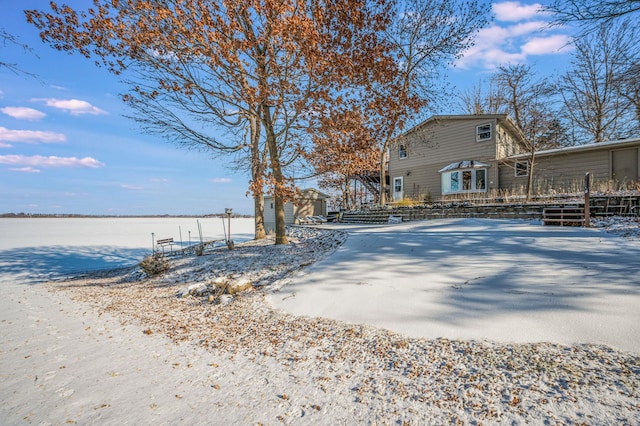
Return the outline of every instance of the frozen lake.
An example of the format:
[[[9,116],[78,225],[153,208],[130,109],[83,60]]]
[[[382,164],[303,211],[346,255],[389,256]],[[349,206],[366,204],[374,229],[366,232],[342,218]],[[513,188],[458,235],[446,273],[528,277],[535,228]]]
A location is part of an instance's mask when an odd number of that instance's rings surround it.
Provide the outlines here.
[[[200,241],[200,228],[204,241],[224,239],[228,219],[216,218],[190,218],[151,217],[147,218],[0,218],[0,280],[15,279],[34,281],[92,270],[114,268],[133,265],[152,252],[152,240],[174,238],[174,248]],[[236,243],[253,239],[254,218],[233,218],[230,225],[232,238]]]

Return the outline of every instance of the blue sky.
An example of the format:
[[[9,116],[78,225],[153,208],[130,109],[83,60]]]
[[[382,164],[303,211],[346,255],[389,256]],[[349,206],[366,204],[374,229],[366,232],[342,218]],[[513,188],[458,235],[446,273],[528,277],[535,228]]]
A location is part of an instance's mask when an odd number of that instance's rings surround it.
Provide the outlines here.
[[[117,78],[85,58],[57,51],[40,41],[37,30],[25,21],[23,10],[49,7],[47,0],[0,0],[0,28],[31,48],[31,52],[10,44],[0,45],[0,62],[15,64],[29,75],[0,68],[0,212],[106,214],[124,215],[181,214],[197,215],[221,212],[228,206],[240,213],[253,214],[253,201],[246,195],[249,178],[248,174],[230,168],[231,158],[215,158],[204,152],[186,150],[157,137],[143,134],[134,122],[122,116],[130,113],[118,95],[127,91]],[[542,30],[550,18],[535,13],[541,3],[525,2],[493,2],[494,22],[478,35],[477,43],[450,72],[450,82],[458,87],[476,84],[499,65],[511,62],[533,64],[540,73],[550,75],[564,69],[570,59],[569,29]],[[64,2],[75,8],[85,8],[92,3],[88,0],[69,0]]]

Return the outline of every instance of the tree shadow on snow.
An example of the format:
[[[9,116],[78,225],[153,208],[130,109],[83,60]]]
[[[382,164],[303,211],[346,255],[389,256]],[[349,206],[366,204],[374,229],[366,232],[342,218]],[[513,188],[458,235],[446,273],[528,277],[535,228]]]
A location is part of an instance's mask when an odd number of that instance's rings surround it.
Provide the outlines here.
[[[26,247],[0,251],[0,277],[20,276],[20,282],[33,283],[75,275],[86,272],[101,270],[106,270],[132,266],[136,264],[149,254],[149,249],[141,248],[127,248],[111,246],[46,246],[42,247]]]
[[[354,275],[362,283],[383,275],[385,283],[378,279],[378,285],[392,287],[396,285],[411,286],[411,300],[405,300],[409,290],[399,289],[398,300],[388,300],[396,317],[407,316],[408,320],[424,319],[454,324],[502,312],[588,310],[595,299],[610,295],[628,295],[637,297],[640,292],[640,245],[594,229],[533,225],[526,221],[487,219],[457,219],[455,220],[414,222],[399,225],[359,227],[351,230],[347,243],[331,256],[312,266],[307,273],[311,278],[316,271],[323,278],[303,280],[295,291],[304,292],[304,286],[318,285],[324,279],[331,278],[326,291],[339,292],[343,284],[354,284]],[[432,306],[435,299],[441,308],[436,311],[409,309],[403,312],[403,306]]]

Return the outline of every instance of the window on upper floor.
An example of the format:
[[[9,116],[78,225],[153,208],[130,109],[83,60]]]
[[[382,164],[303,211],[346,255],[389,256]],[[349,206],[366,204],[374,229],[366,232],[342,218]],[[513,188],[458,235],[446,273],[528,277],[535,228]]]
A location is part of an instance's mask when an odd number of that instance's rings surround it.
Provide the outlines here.
[[[477,142],[488,140],[492,138],[492,125],[493,124],[489,123],[488,124],[484,124],[482,125],[476,126],[476,141],[479,141]]]
[[[527,161],[523,161],[525,162],[516,162],[514,165],[514,173],[515,177],[524,177],[529,175],[529,166]]]
[[[400,144],[398,149],[398,153],[399,159],[402,159],[407,158],[407,152],[406,147],[404,144]]]

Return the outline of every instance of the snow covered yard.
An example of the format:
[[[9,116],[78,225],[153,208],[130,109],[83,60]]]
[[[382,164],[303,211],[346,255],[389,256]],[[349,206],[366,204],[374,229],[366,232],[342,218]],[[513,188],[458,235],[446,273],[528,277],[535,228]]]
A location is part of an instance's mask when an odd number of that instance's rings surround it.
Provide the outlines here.
[[[271,304],[294,314],[328,318],[383,327],[412,337],[470,339],[486,339],[503,342],[603,343],[640,354],[640,310],[640,239],[626,239],[592,228],[542,226],[519,220],[469,219],[445,219],[384,226],[356,225],[340,226],[350,234],[347,242],[334,254],[276,284],[282,290],[269,297]],[[636,235],[638,222],[624,219],[602,224],[619,235]]]
[[[254,241],[207,256],[175,260],[168,274],[147,280],[136,267],[90,275],[50,284],[53,296],[41,289],[7,288],[12,303],[2,316],[3,362],[16,367],[3,377],[4,394],[0,414],[12,424],[23,421],[59,423],[130,422],[257,424],[446,424],[537,423],[640,424],[640,354],[630,346],[637,338],[638,312],[627,312],[626,299],[638,300],[638,222],[617,220],[606,225],[624,238],[595,229],[551,228],[519,221],[459,220],[368,227],[327,225],[326,229],[292,228],[289,247]],[[219,278],[254,282],[256,289],[213,304],[206,298],[212,282]],[[632,333],[625,341],[603,346],[596,318],[614,318],[620,333]],[[585,315],[584,334],[577,328],[562,329],[565,315]],[[421,337],[390,330],[397,321],[401,326],[422,321]],[[442,332],[494,330],[495,336],[454,336]],[[534,333],[537,314],[551,324],[541,336]],[[509,330],[511,321],[532,326],[514,337]],[[339,319],[341,302],[358,318]],[[302,307],[301,316],[273,308],[270,301],[290,312]],[[407,298],[415,311],[395,304]],[[563,342],[577,336],[596,336],[595,342],[584,338]],[[378,312],[367,311],[373,301]],[[45,329],[47,338],[34,334]],[[597,301],[608,308],[600,312]],[[40,400],[36,409],[28,402]],[[68,294],[75,303],[64,302]]]

